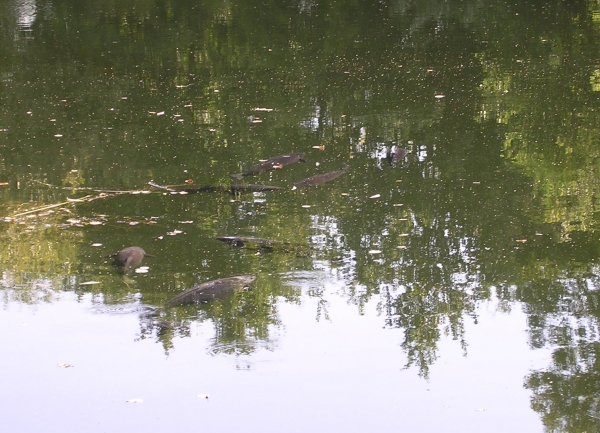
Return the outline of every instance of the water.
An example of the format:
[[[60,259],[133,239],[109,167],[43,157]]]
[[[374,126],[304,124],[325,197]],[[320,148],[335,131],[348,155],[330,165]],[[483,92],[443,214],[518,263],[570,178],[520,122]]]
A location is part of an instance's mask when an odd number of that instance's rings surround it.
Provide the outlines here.
[[[59,429],[109,431],[211,428],[217,431],[357,431],[404,428],[409,431],[597,431],[598,242],[596,217],[598,134],[598,6],[595,2],[527,4],[364,2],[133,2],[121,4],[8,0],[0,4],[0,243],[1,342],[14,356],[4,357],[2,403],[11,432]],[[197,283],[246,273],[258,276],[251,289],[208,305],[162,308],[169,299]],[[244,178],[243,182],[285,188],[277,191],[175,193],[150,186],[149,182],[186,190],[241,182],[230,177],[267,158],[293,152],[305,152],[305,161]],[[145,273],[119,274],[107,255],[134,244],[156,257],[144,258]],[[230,247],[216,236],[252,236],[290,242],[299,248],[272,251]],[[339,170],[350,166],[342,176],[316,187],[292,189],[303,178]],[[406,156],[392,165],[385,156],[396,147],[406,148]]]

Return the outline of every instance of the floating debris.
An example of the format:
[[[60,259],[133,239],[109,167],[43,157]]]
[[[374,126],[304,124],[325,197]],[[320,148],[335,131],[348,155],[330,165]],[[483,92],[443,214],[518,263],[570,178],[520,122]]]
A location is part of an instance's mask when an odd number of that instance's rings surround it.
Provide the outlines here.
[[[210,394],[199,394],[198,393],[197,398],[202,398],[206,399],[210,398]]]
[[[57,364],[58,367],[65,368],[69,368],[74,367],[74,366],[67,363],[61,363]]]
[[[63,135],[61,134],[55,134],[54,137],[59,138],[63,137]]]
[[[138,398],[134,399],[131,399],[125,401],[128,403],[141,403],[145,400]]]
[[[311,205],[303,205],[300,207],[305,208],[311,208]]]
[[[103,224],[103,222],[95,220],[91,221],[87,224],[94,226],[101,225]]]
[[[91,246],[94,247],[99,247],[103,245],[102,243],[92,243]]]
[[[88,282],[83,282],[79,284],[81,285],[91,285],[102,284],[98,281],[86,281]]]
[[[440,99],[445,98],[445,95],[443,94],[437,94],[434,96],[436,99]]]
[[[376,194],[371,196],[368,198],[373,199],[380,198],[381,196],[380,194]]]
[[[380,250],[369,250],[368,253],[371,254],[380,254],[383,252]]]
[[[148,273],[149,269],[149,267],[147,266],[143,266],[136,269],[135,268],[135,273]]]
[[[165,112],[163,111],[159,112],[156,113],[157,116],[161,116],[165,114]]]

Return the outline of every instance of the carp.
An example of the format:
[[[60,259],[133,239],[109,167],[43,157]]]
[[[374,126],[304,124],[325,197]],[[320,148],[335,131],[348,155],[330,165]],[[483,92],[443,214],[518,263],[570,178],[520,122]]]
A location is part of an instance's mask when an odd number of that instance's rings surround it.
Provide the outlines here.
[[[286,154],[270,158],[255,165],[238,174],[231,174],[231,177],[237,178],[239,179],[243,177],[257,174],[263,172],[282,168],[287,165],[300,161],[304,162],[305,153],[292,153],[290,154]]]
[[[166,305],[168,307],[192,304],[205,303],[216,299],[220,299],[230,295],[237,291],[247,287],[257,278],[252,275],[242,275],[214,280],[199,284],[187,290],[172,298]]]
[[[325,173],[309,177],[298,182],[294,184],[294,189],[304,187],[317,186],[335,179],[345,173],[349,169],[349,165],[344,165],[341,169],[333,172]]]

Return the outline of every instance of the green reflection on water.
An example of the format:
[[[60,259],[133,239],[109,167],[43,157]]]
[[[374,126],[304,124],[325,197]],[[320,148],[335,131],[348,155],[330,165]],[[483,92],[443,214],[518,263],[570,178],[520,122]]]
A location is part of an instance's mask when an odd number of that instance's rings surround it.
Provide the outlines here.
[[[598,120],[598,7],[596,2],[525,2],[518,5],[430,2],[427,7],[399,2],[303,2],[296,4],[241,2],[45,2],[36,2],[33,11],[5,1],[0,8],[0,178],[0,208],[2,218],[56,203],[62,205],[2,222],[0,264],[9,301],[40,302],[63,290],[95,294],[98,303],[110,305],[132,301],[160,307],[168,298],[198,282],[230,275],[259,274],[258,289],[192,312],[161,312],[160,319],[142,316],[140,338],[157,338],[169,352],[175,335],[186,335],[190,322],[208,320],[215,324],[215,350],[252,352],[253,343],[270,342],[270,330],[280,325],[274,300],[282,296],[290,302],[301,302],[303,296],[278,279],[293,270],[326,269],[347,281],[343,294],[360,312],[368,300],[378,297],[385,324],[406,330],[401,346],[426,378],[442,335],[449,335],[469,350],[464,324],[481,301],[497,296],[506,311],[520,303],[530,316],[531,347],[556,346],[556,360],[547,372],[533,373],[526,383],[536,395],[533,408],[541,413],[548,428],[575,431],[597,416],[596,401],[580,407],[548,405],[560,395],[549,391],[545,374],[559,375],[573,398],[588,395],[574,384],[583,373],[565,374],[566,370],[581,369],[592,378],[597,373],[593,353],[597,333],[596,278],[599,129]],[[287,187],[285,191],[232,195],[216,193],[181,196],[154,190],[149,194],[105,196],[83,188],[125,191],[147,189],[150,179],[160,184],[204,186],[232,183],[230,176],[269,156],[305,151],[307,161],[253,177],[250,182]],[[232,249],[214,239],[224,235],[256,236],[312,245],[310,257]],[[157,258],[145,260],[151,271],[124,282],[104,256],[129,245],[140,245]],[[311,175],[337,170],[346,162],[352,168],[343,176],[316,189],[291,191],[292,184]],[[408,148],[408,156],[395,168],[386,163],[385,154],[394,144]],[[570,338],[556,339],[554,322],[577,320],[557,328]],[[90,194],[98,199],[78,204],[67,200]],[[317,317],[326,317],[326,297],[321,300]],[[304,296],[323,297],[318,288]]]

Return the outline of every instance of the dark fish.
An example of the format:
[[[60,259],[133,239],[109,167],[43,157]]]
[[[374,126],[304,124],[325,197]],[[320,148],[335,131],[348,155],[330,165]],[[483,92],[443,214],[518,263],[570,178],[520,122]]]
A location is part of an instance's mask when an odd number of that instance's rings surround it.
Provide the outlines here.
[[[296,162],[300,161],[304,161],[303,159],[306,153],[293,153],[291,154],[287,154],[274,157],[260,163],[249,168],[243,172],[239,174],[232,174],[231,176],[235,178],[241,178],[246,176],[253,175],[266,171],[278,169]]]
[[[205,186],[197,188],[193,188],[178,190],[189,194],[205,192],[229,192],[233,194],[237,192],[259,192],[280,190],[284,190],[286,188],[275,186],[255,184],[232,184],[230,185],[225,185]]]
[[[223,298],[238,290],[248,286],[257,278],[252,275],[244,275],[219,279],[203,283],[195,286],[181,293],[170,300],[166,305],[168,307],[198,303],[208,302],[217,299]]]
[[[398,162],[404,159],[407,153],[406,149],[399,147],[394,146],[394,147],[387,152],[386,158],[391,166],[395,166],[399,163]]]
[[[294,184],[294,188],[308,187],[313,186],[317,186],[330,181],[342,175],[349,169],[349,165],[344,165],[340,170],[332,172],[316,175],[302,180]]]
[[[217,237],[216,239],[229,244],[235,247],[247,247],[257,249],[261,248],[268,249],[272,249],[274,245],[283,243],[282,242],[269,239],[253,237],[226,236],[225,236]]]
[[[239,247],[254,250],[259,250],[274,251],[288,253],[293,253],[304,256],[308,254],[310,250],[310,246],[307,244],[294,243],[263,238],[236,236],[223,236],[221,237],[217,237],[216,239],[229,244],[234,247]]]
[[[144,257],[154,257],[154,256],[146,254],[144,250],[141,247],[134,246],[128,247],[116,253],[108,256],[114,258],[113,264],[117,266],[121,266],[126,273],[138,267],[141,263]]]
[[[242,184],[220,185],[214,185],[202,186],[195,188],[175,189],[152,183],[149,185],[162,189],[164,189],[172,193],[183,194],[193,194],[207,192],[228,192],[232,193],[241,192],[259,192],[279,190],[284,190],[285,188],[276,186],[255,184]]]

